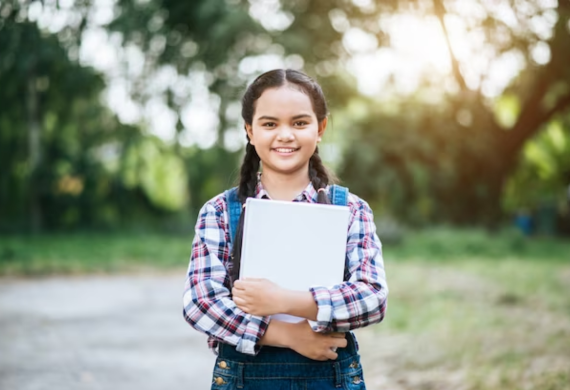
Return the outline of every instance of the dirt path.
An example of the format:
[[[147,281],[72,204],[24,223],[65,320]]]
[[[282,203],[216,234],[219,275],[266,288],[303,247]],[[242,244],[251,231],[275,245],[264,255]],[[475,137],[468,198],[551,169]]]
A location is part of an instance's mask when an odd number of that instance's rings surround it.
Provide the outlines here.
[[[175,389],[208,389],[214,356],[207,348],[204,336],[191,329],[182,319],[181,300],[183,280],[178,276],[131,276],[68,278],[52,278],[41,280],[0,280],[0,390],[32,390],[55,389],[65,390],[102,389],[138,390]]]
[[[153,276],[108,276],[19,280],[0,279],[0,390],[130,390],[209,389],[212,369],[215,357],[206,347],[206,337],[191,328],[183,321],[181,300],[183,281],[181,275]],[[378,343],[366,329],[358,332],[365,371],[370,373],[367,381],[369,389],[384,388],[382,365],[368,363],[368,355],[377,348]]]

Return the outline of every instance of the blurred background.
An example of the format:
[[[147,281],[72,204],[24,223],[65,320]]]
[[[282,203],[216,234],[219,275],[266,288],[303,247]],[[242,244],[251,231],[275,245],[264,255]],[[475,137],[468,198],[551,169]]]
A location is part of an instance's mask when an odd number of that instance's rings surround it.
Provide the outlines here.
[[[566,0],[185,0],[0,0],[0,348],[0,388],[44,388],[47,371],[67,373],[50,377],[52,386],[105,388],[122,383],[118,388],[156,388],[133,373],[145,365],[126,366],[114,341],[99,357],[116,356],[115,362],[103,368],[82,354],[88,347],[81,336],[74,340],[74,352],[85,359],[81,369],[49,367],[51,343],[42,346],[31,364],[23,346],[38,348],[25,329],[30,302],[56,305],[35,318],[61,340],[71,337],[63,327],[94,313],[69,302],[84,299],[72,291],[114,291],[111,297],[101,292],[98,307],[125,294],[144,306],[149,282],[156,293],[174,287],[172,294],[145,312],[151,318],[171,303],[181,338],[193,332],[180,317],[180,300],[197,212],[206,201],[236,183],[246,138],[240,113],[240,99],[248,83],[264,71],[282,67],[304,70],[323,86],[332,118],[320,152],[344,185],[370,203],[382,242],[391,296],[385,324],[361,331],[363,354],[370,389],[570,389],[570,2]],[[171,361],[160,370],[181,381],[204,379],[204,371],[191,373]],[[182,349],[178,361],[191,354],[199,361],[207,349]],[[112,339],[120,324],[101,330],[100,338]],[[144,322],[130,347],[146,341]],[[114,324],[118,307],[99,313]],[[125,311],[135,301],[124,299]],[[169,353],[153,349],[154,357]],[[203,386],[208,386],[210,365]]]

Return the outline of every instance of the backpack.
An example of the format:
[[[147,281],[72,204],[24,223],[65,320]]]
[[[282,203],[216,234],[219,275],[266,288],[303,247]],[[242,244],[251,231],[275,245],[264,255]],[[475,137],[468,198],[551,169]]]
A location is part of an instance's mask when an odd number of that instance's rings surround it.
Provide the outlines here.
[[[228,206],[229,223],[230,233],[230,243],[235,236],[242,209],[242,205],[237,196],[237,186],[226,191],[225,192],[226,201]],[[329,185],[329,198],[334,205],[344,206],[348,206],[348,188],[337,185]]]

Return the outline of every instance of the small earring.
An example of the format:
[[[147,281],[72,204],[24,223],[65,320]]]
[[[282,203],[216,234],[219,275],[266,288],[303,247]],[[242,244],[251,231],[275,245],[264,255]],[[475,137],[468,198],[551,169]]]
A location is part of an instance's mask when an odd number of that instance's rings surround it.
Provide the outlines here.
[[[321,137],[319,137],[317,141],[317,143],[320,143],[321,141]]]

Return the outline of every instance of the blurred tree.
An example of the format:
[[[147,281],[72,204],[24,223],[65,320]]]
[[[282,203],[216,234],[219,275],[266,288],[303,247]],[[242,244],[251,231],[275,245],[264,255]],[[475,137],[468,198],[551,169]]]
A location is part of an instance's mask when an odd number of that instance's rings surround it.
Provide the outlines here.
[[[272,64],[304,69],[319,80],[331,104],[330,108],[347,128],[342,138],[349,141],[340,174],[354,191],[385,210],[415,221],[496,222],[501,214],[501,196],[506,178],[513,173],[522,145],[568,108],[570,100],[569,2],[507,0],[498,5],[494,2],[426,0],[352,1],[295,0],[284,2],[276,0],[117,0],[110,23],[104,26],[114,42],[126,51],[143,54],[142,71],[127,81],[131,97],[138,101],[142,110],[158,95],[169,105],[176,124],[172,147],[134,127],[121,124],[98,102],[104,83],[93,70],[80,66],[76,60],[93,5],[89,0],[75,0],[73,22],[54,35],[43,32],[27,20],[26,7],[16,0],[0,4],[1,73],[3,110],[0,114],[2,156],[7,156],[9,169],[2,173],[2,199],[3,215],[15,215],[30,206],[32,226],[41,226],[43,200],[56,187],[51,204],[73,204],[60,191],[85,194],[88,181],[101,191],[98,201],[113,195],[110,205],[124,205],[103,214],[92,208],[97,217],[141,209],[160,213],[179,209],[189,199],[193,212],[207,199],[222,190],[238,168],[240,155],[225,137],[239,126],[239,99],[247,82]],[[412,14],[439,23],[446,41],[451,72],[443,80],[426,73],[414,95],[394,94],[395,74],[389,77],[383,92],[391,97],[382,101],[357,96],[356,79],[346,71],[351,59],[360,53],[349,42],[364,43],[369,53],[393,45],[388,17]],[[218,116],[216,145],[208,148],[188,147],[188,128],[202,124],[190,115],[182,116],[189,103],[211,100]],[[483,42],[480,57],[489,67],[475,77],[468,63],[476,58],[456,55],[461,47],[452,44],[450,27],[463,19],[466,32]],[[496,98],[484,91],[492,65],[510,55],[520,59],[520,72]],[[207,94],[192,94],[195,74],[202,75]],[[173,70],[177,75],[167,83],[152,84],[156,75]],[[83,221],[84,206],[78,207],[66,220]],[[188,173],[185,190],[172,179]],[[97,133],[100,118],[106,118],[104,136]],[[363,114],[347,120],[355,106]],[[52,173],[39,175],[42,166]],[[24,42],[29,51],[17,50]],[[141,202],[124,201],[133,197]],[[25,35],[35,39],[23,41]]]
[[[481,3],[476,9],[485,16],[469,20],[469,31],[484,37],[488,67],[479,83],[467,83],[465,74],[470,64],[458,60],[451,45],[447,28],[448,23],[461,17],[461,4],[449,1],[435,0],[430,1],[398,1],[396,7],[408,6],[407,11],[436,16],[446,37],[455,87],[441,94],[444,99],[431,95],[432,103],[418,102],[414,97],[403,102],[393,101],[391,110],[402,114],[391,115],[381,110],[360,121],[345,160],[341,174],[353,188],[368,198],[376,199],[386,208],[417,222],[440,220],[462,223],[475,223],[482,222],[493,225],[502,218],[501,198],[506,180],[514,172],[522,146],[555,118],[567,113],[570,106],[570,1],[561,1],[544,10],[538,3],[527,1],[512,1],[501,3],[502,12],[490,11],[494,4]],[[523,68],[498,99],[494,100],[486,96],[482,88],[490,74],[491,64],[506,54],[522,57]],[[501,116],[496,111],[501,107],[510,106],[510,116]],[[427,79],[423,88],[434,91],[434,84]],[[553,21],[551,35],[546,20]],[[515,21],[505,22],[505,13]],[[537,46],[542,52],[537,64]]]
[[[0,53],[0,88],[0,126],[1,132],[0,153],[4,162],[0,177],[1,187],[0,200],[3,228],[17,220],[22,224],[22,215],[29,215],[29,226],[37,232],[45,221],[45,201],[53,193],[55,180],[66,175],[74,175],[73,168],[58,164],[65,163],[65,153],[71,150],[80,151],[81,141],[78,136],[68,136],[77,128],[80,117],[91,115],[93,98],[103,87],[103,81],[90,69],[81,67],[71,62],[55,36],[44,36],[34,23],[29,22],[23,18],[18,8],[6,3],[0,8]],[[83,187],[83,182],[75,185],[73,192]]]
[[[91,68],[82,66],[70,58],[67,49],[57,36],[40,30],[36,24],[26,19],[26,13],[12,3],[2,3],[0,7],[0,151],[3,165],[0,174],[0,231],[15,231],[29,229],[36,232],[45,229],[91,226],[133,225],[146,215],[161,214],[184,207],[187,199],[185,165],[163,142],[147,137],[137,128],[121,124],[108,108],[101,105],[100,94],[104,87],[103,79]]]

